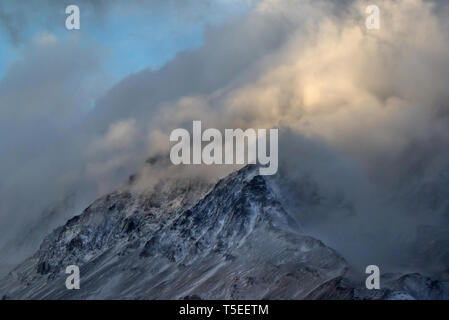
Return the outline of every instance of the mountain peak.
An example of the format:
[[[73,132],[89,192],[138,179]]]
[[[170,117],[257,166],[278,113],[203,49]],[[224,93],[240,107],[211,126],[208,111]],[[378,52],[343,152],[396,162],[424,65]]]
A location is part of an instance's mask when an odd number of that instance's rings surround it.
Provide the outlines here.
[[[126,191],[113,193],[97,200],[79,216],[73,218],[46,237],[37,253],[15,269],[0,283],[0,292],[14,298],[155,298],[176,299],[194,295],[203,298],[227,299],[302,298],[319,284],[343,275],[347,267],[346,262],[334,251],[315,239],[297,233],[298,226],[283,208],[264,177],[259,175],[256,166],[247,166],[219,181],[206,195],[190,207],[167,205],[168,199],[157,208],[145,207],[141,198]],[[82,289],[70,291],[64,287],[65,267],[74,264],[81,268]]]

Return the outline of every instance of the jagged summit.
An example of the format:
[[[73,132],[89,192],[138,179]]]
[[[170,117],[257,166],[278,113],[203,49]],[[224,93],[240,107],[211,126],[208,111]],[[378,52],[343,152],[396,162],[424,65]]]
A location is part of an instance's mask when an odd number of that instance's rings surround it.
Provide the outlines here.
[[[46,237],[37,253],[11,272],[0,284],[0,293],[6,297],[39,299],[82,298],[178,299],[193,295],[203,298],[228,299],[303,298],[322,283],[342,276],[347,268],[346,262],[333,250],[313,238],[300,235],[294,231],[297,227],[294,220],[284,210],[262,176],[258,175],[255,167],[248,166],[219,181],[208,194],[191,207],[169,204],[180,200],[175,196],[156,207],[145,206],[145,201],[125,191],[110,194],[97,200],[80,215],[73,218]],[[71,264],[80,265],[82,289],[69,291],[64,287],[65,267]]]
[[[418,275],[391,278],[385,289],[375,293],[360,289],[360,284],[355,284],[346,279],[349,266],[341,256],[318,240],[302,234],[297,222],[283,209],[269,177],[259,175],[256,166],[247,166],[221,180],[212,187],[206,184],[188,187],[189,183],[178,185],[170,191],[164,183],[153,188],[153,192],[134,194],[127,188],[99,198],[80,215],[73,218],[47,236],[36,253],[17,267],[0,281],[0,295],[5,298],[22,299],[180,299],[193,297],[207,299],[370,299],[446,297],[449,291],[446,285]],[[67,290],[65,286],[65,267],[78,264],[81,271],[81,290]]]

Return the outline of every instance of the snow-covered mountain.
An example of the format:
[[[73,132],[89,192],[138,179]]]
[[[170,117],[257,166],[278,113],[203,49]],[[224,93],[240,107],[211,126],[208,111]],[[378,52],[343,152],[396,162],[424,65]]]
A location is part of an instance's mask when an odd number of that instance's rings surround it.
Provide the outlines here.
[[[302,233],[297,221],[282,207],[271,178],[258,175],[258,167],[247,166],[221,180],[214,186],[204,183],[162,182],[149,193],[135,193],[126,188],[98,199],[80,215],[73,218],[47,236],[36,253],[13,270],[0,283],[0,294],[6,299],[175,299],[191,298],[212,299],[400,299],[449,298],[448,285],[417,275],[388,275],[381,290],[374,292],[363,288],[362,284],[351,280],[350,267],[343,257],[320,241]],[[81,290],[68,290],[65,286],[65,267],[75,264],[81,269]]]

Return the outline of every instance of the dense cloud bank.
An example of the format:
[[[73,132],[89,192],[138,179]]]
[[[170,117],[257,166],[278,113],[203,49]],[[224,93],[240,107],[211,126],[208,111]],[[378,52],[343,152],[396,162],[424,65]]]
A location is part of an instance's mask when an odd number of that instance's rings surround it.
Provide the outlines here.
[[[191,120],[202,120],[205,127],[228,128],[280,128],[280,182],[291,211],[307,231],[320,237],[343,253],[354,265],[377,263],[392,268],[407,265],[406,251],[418,226],[425,224],[438,225],[445,221],[444,200],[438,198],[434,206],[421,205],[410,211],[409,203],[423,193],[421,188],[430,184],[437,190],[444,189],[446,181],[442,175],[447,165],[449,52],[447,5],[443,2],[417,0],[375,1],[381,11],[381,30],[366,30],[365,24],[367,1],[283,0],[264,0],[256,4],[250,13],[223,26],[207,28],[201,49],[181,53],[159,70],[145,70],[124,79],[107,91],[108,79],[102,76],[102,67],[98,57],[101,48],[85,50],[72,39],[67,44],[44,34],[29,47],[24,59],[14,64],[0,81],[1,146],[4,160],[0,169],[3,178],[0,184],[0,214],[3,243],[13,244],[20,230],[42,219],[41,214],[59,205],[71,208],[54,214],[46,226],[52,227],[101,194],[117,188],[129,175],[137,171],[146,158],[169,152],[168,136],[172,129],[191,126]],[[151,186],[155,175],[144,173],[137,184],[143,188]],[[211,171],[208,167],[206,176],[212,180],[224,175],[226,170]],[[35,66],[47,65],[45,73]],[[94,108],[81,108],[94,102]],[[203,170],[195,170],[195,174],[203,175]],[[420,204],[431,200],[424,196]]]

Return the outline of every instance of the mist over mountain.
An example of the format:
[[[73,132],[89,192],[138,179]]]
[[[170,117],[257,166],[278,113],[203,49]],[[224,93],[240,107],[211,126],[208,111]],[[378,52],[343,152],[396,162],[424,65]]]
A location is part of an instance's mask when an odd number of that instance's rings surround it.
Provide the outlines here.
[[[80,215],[76,216],[47,236],[36,253],[9,273],[0,283],[0,293],[4,299],[399,299],[449,299],[449,284],[436,281],[418,274],[402,275],[386,274],[382,289],[374,292],[367,290],[343,257],[320,241],[304,234],[300,225],[282,206],[278,199],[275,182],[264,176],[258,175],[258,167],[248,166],[219,181],[215,186],[199,181],[161,181],[152,192],[137,194],[126,188],[99,198]],[[82,290],[67,290],[64,283],[66,265],[79,265],[82,275]]]
[[[144,279],[155,286],[169,279],[182,288],[180,295],[167,291],[161,297],[180,298],[194,294],[203,297],[323,297],[327,291],[334,298],[340,297],[337,288],[345,288],[341,297],[361,297],[359,278],[367,265],[376,264],[391,282],[391,290],[417,298],[417,294],[403,288],[408,283],[434,283],[443,293],[449,270],[448,229],[448,153],[449,7],[446,1],[402,0],[376,0],[381,12],[381,29],[372,32],[365,28],[365,8],[372,1],[288,0],[249,1],[242,12],[215,24],[202,23],[202,39],[192,47],[178,49],[157,68],[149,63],[116,79],[106,62],[109,55],[119,49],[97,42],[120,31],[100,30],[124,8],[118,3],[80,1],[87,14],[85,28],[77,35],[61,33],[57,17],[61,9],[56,1],[44,1],[34,10],[23,11],[7,0],[0,4],[0,21],[16,59],[0,59],[0,241],[2,293],[14,297],[66,297],[60,286],[64,263],[78,261],[86,274],[99,278],[103,268],[107,268],[115,290],[100,290],[100,280],[92,282],[86,297],[144,297],[138,283],[128,292],[124,289],[132,280],[130,273],[117,280],[121,270],[135,264]],[[170,149],[169,134],[175,128],[189,128],[193,120],[201,120],[206,128],[279,128],[279,174],[265,181],[240,179],[235,166],[214,166],[174,167],[163,159]],[[257,246],[263,235],[288,269],[274,272],[275,281],[267,292],[260,289],[262,279],[255,278],[256,293],[249,293],[245,277],[236,280],[238,291],[227,287],[232,278],[222,277],[222,295],[207,284],[210,279],[192,271],[202,265],[218,265],[229,272],[248,272],[256,262],[242,259],[255,246],[254,258],[265,262],[256,273],[263,278],[270,261]],[[169,1],[167,15],[182,21],[167,29],[178,31],[198,20],[204,21],[213,8],[228,8],[225,2],[203,1],[200,6],[186,0],[183,5]],[[128,14],[139,11],[167,10],[159,1],[132,1]],[[233,207],[225,211],[218,191],[223,178],[236,182],[235,189],[223,191]],[[139,45],[113,61],[151,60],[149,55],[141,59]],[[204,282],[201,292],[180,282],[190,272]],[[272,209],[299,227],[294,232],[276,224]],[[150,267],[144,248],[154,235],[156,262]],[[221,236],[228,254],[237,257],[236,263],[213,251]],[[301,288],[281,285],[290,275],[311,285]],[[220,232],[220,220],[235,214],[242,216]],[[262,199],[254,192],[238,197],[241,188],[255,191],[260,189],[265,182]],[[143,38],[136,37],[138,44],[154,42],[154,32]],[[42,284],[53,286],[56,290],[45,294],[38,290]],[[313,248],[310,256],[300,250],[305,241]],[[306,291],[332,282],[327,290]],[[183,271],[184,260],[198,261]],[[212,210],[216,213],[211,219],[199,219]],[[264,209],[255,215],[249,203]],[[206,245],[200,235],[205,231],[209,238]],[[66,222],[89,207],[79,218]],[[175,225],[179,219],[190,228]],[[155,275],[168,267],[167,275]],[[17,30],[20,20],[25,31]],[[200,254],[193,253],[198,242]],[[286,257],[282,252],[297,252]],[[206,196],[215,187],[216,194]]]

